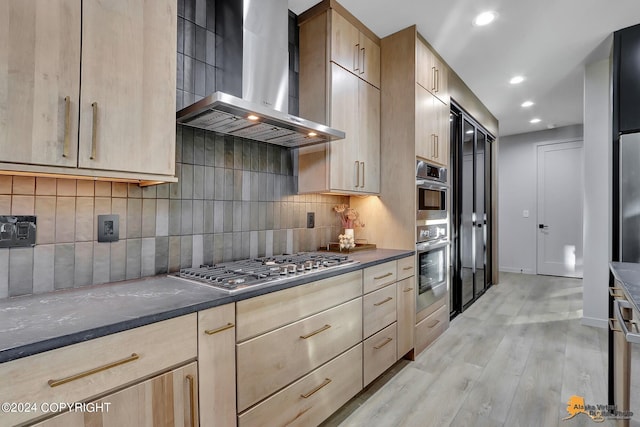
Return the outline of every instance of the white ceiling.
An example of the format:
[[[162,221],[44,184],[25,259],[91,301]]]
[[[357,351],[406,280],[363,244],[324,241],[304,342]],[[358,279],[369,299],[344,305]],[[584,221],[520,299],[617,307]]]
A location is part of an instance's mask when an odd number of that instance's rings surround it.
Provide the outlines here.
[[[634,0],[427,0],[340,0],[341,4],[381,38],[414,24],[418,30],[465,82],[499,121],[499,134],[502,136],[582,123],[583,107],[583,70],[585,64],[609,56],[608,37],[613,31],[640,23],[640,0]],[[475,15],[488,9],[498,12],[498,19],[486,27],[474,27],[471,23]],[[316,4],[319,0],[288,0],[290,9],[297,15]],[[516,73],[525,76],[526,80],[518,86],[507,83]],[[524,100],[531,100],[536,104],[526,109],[519,106]],[[539,124],[530,124],[529,120],[535,117],[542,119]]]

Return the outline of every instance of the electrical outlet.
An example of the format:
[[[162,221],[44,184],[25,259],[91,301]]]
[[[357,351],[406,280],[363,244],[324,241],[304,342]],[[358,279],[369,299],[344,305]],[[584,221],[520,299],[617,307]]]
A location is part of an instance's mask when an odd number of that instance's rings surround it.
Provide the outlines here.
[[[19,247],[30,247],[35,246],[36,238],[36,216],[0,216],[0,248]]]
[[[313,212],[308,212],[307,215],[307,228],[314,228],[315,226],[315,213]]]
[[[119,240],[119,215],[98,215],[98,242],[114,242]]]

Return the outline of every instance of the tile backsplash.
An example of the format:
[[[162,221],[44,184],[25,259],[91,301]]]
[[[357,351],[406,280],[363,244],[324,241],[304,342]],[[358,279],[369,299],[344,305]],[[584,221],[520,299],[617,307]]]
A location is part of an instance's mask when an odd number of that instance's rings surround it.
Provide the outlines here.
[[[336,203],[348,203],[348,197],[313,194],[296,196],[297,182],[293,162],[293,152],[281,147],[190,128],[177,126],[176,172],[180,182],[141,188],[137,185],[96,181],[16,176],[0,176],[0,215],[37,215],[37,245],[31,248],[0,249],[0,298],[137,278],[175,271],[182,267],[290,252],[313,250],[335,239],[340,230],[340,224],[331,210]],[[120,241],[109,243],[97,243],[97,217],[101,214],[119,214]],[[314,229],[306,229],[306,212],[315,212],[316,222]]]

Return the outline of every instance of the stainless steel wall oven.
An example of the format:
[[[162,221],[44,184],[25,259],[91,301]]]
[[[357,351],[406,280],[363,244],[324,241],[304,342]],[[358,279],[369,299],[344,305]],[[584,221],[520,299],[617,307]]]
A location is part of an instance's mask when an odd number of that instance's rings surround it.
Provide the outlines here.
[[[418,241],[416,245],[417,280],[416,307],[416,312],[420,312],[432,304],[445,296],[448,288],[449,274],[449,247],[450,243],[447,234],[447,223],[417,226]]]

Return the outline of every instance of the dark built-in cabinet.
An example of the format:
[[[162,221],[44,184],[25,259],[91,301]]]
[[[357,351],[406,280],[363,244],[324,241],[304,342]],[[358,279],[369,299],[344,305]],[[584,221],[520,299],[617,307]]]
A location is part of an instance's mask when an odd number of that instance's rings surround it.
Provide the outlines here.
[[[618,131],[624,133],[640,131],[640,24],[614,32],[614,110],[617,110],[618,126]]]

